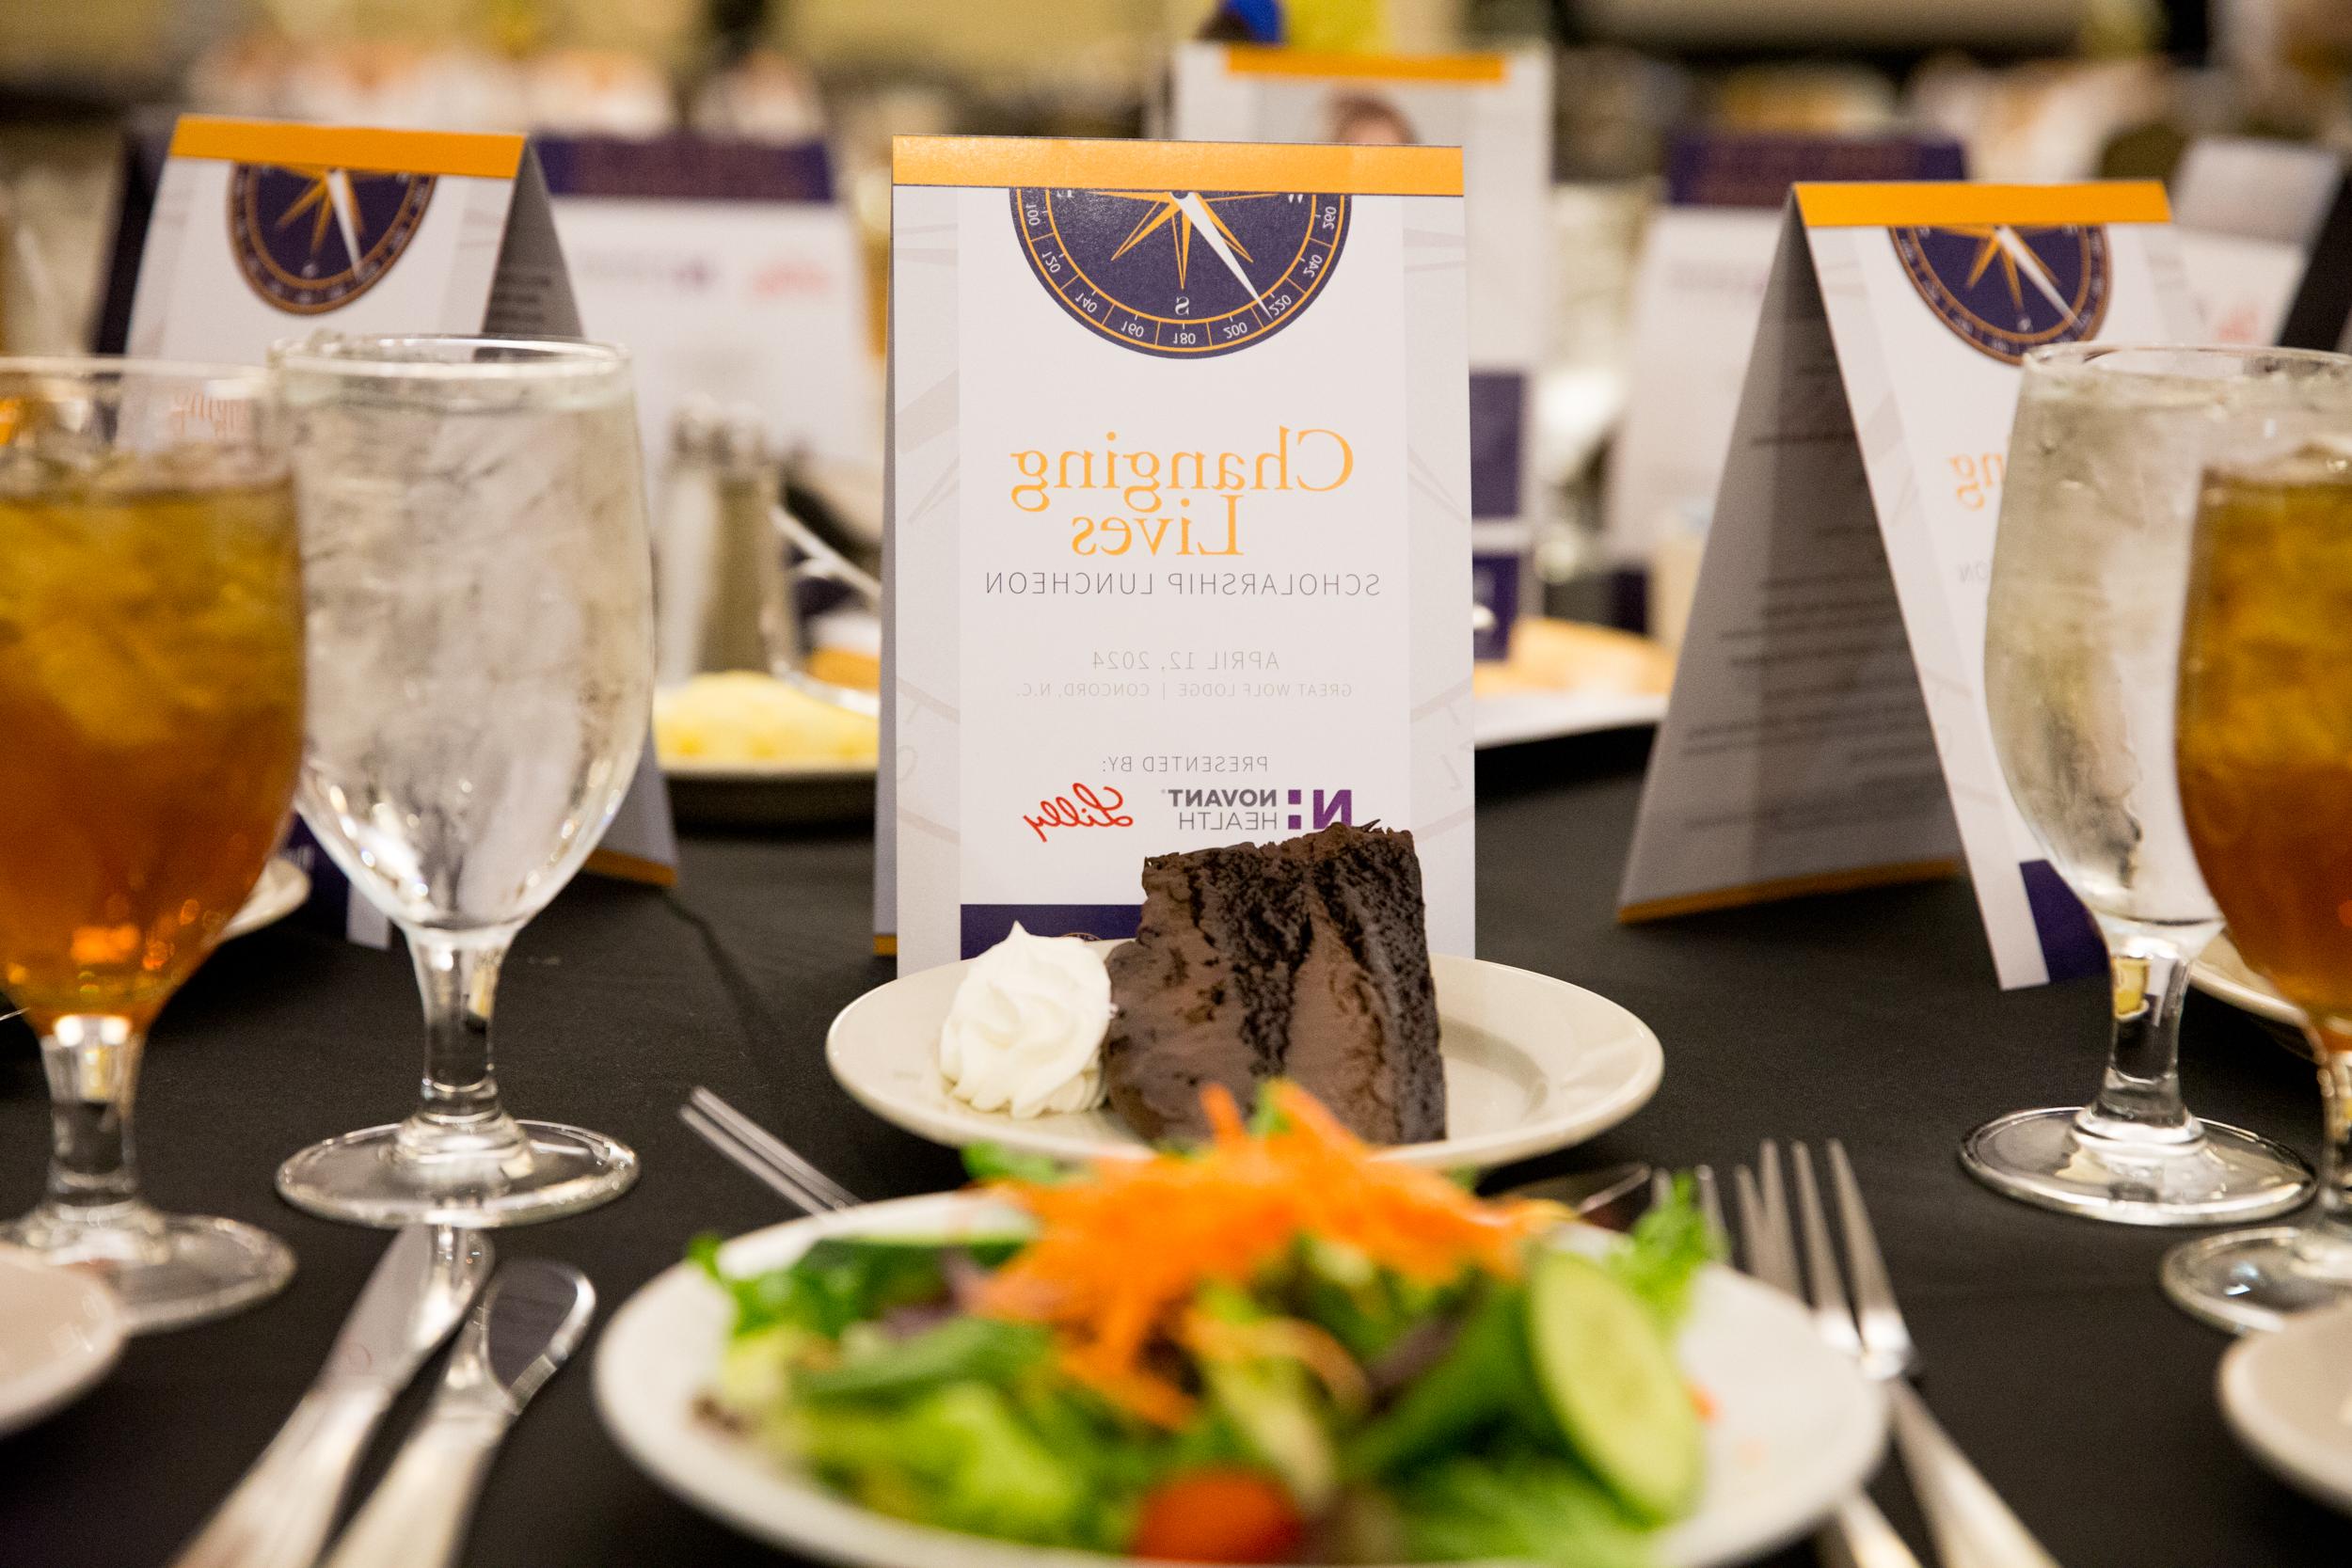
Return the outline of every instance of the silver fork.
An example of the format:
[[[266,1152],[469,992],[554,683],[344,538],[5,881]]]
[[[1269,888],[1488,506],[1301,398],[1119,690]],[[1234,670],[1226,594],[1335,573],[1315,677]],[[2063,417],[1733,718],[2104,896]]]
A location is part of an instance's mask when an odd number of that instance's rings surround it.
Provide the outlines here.
[[[810,1215],[856,1207],[863,1201],[764,1128],[707,1088],[696,1086],[679,1112],[680,1119],[726,1158]]]
[[[1906,1379],[1917,1365],[1917,1353],[1897,1303],[1851,1165],[1839,1140],[1826,1145],[1851,1275],[1851,1299],[1841,1275],[1810,1152],[1803,1142],[1790,1147],[1810,1301],[1824,1339],[1856,1357],[1864,1372],[1887,1389],[1895,1441],[1945,1568],[2058,1568],[2057,1563],[1944,1431]],[[1737,1174],[1738,1199],[1755,1273],[1791,1293],[1804,1295],[1798,1280],[1797,1243],[1775,1142],[1766,1139],[1759,1149],[1760,1180],[1743,1166]]]
[[[1858,1492],[1838,1505],[1816,1539],[1817,1555],[1832,1568],[1922,1568],[1917,1559],[1866,1492]],[[1787,1235],[1785,1199],[1778,1229],[1766,1222],[1754,1174],[1742,1165],[1734,1175],[1746,1271],[1766,1284],[1794,1295],[1801,1295],[1795,1254]],[[1721,1247],[1727,1238],[1713,1170],[1702,1164],[1695,1173],[1702,1208]],[[1768,1181],[1778,1197],[1780,1178],[1776,1162],[1767,1161]]]

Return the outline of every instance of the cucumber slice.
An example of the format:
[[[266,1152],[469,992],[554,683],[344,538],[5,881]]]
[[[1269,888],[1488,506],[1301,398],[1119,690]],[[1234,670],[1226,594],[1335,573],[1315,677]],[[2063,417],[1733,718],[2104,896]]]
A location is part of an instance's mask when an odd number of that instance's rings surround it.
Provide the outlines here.
[[[1704,1465],[1701,1423],[1670,1346],[1642,1305],[1597,1263],[1575,1252],[1550,1248],[1535,1255],[1530,1271],[1530,1342],[1539,1386],[1574,1450],[1630,1512],[1646,1522],[1662,1522],[1684,1513],[1695,1496]]]

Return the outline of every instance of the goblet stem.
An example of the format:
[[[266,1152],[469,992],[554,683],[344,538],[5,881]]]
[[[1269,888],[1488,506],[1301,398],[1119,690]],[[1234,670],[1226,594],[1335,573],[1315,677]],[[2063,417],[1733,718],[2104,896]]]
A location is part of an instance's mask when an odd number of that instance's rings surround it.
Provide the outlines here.
[[[637,1176],[636,1157],[627,1147],[597,1133],[552,1122],[515,1120],[501,1106],[493,1070],[491,1030],[499,969],[520,923],[460,932],[406,927],[426,1018],[426,1057],[420,1105],[404,1121],[314,1144],[287,1160],[278,1173],[278,1193],[298,1207],[328,1217],[387,1227],[421,1224],[478,1227],[527,1223],[593,1207],[625,1192]]]
[[[2323,1097],[2325,1130],[2319,1171],[2318,1199],[2298,1243],[2310,1261],[2329,1275],[2352,1280],[2352,1038],[2342,1037],[2332,1027],[2312,1027],[2307,1031],[2318,1061],[2318,1076]]]
[[[70,1014],[55,1020],[42,1035],[43,1061],[52,1095],[53,1151],[44,1197],[30,1212],[0,1228],[0,1239],[36,1250],[56,1262],[90,1268],[108,1280],[124,1306],[129,1332],[143,1333],[214,1318],[279,1291],[294,1272],[293,1255],[274,1236],[233,1220],[159,1214],[138,1196],[132,1136],[132,1114],[144,1043],[144,1032],[127,1017]]]
[[[420,1104],[400,1130],[401,1153],[420,1158],[455,1154],[511,1157],[525,1148],[526,1136],[501,1106],[493,1068],[491,1028],[499,970],[517,927],[509,926],[462,933],[415,928],[406,932],[425,1013],[426,1053]]]
[[[2101,921],[2109,950],[2113,1021],[2111,1050],[2099,1092],[2078,1119],[2083,1132],[2102,1137],[2191,1142],[2201,1135],[2201,1126],[2184,1105],[2178,1074],[2178,1036],[2192,956],[2169,934],[2122,921]],[[2209,941],[2211,929],[2201,927]]]
[[[52,1099],[53,1148],[43,1208],[31,1222],[62,1226],[113,1219],[138,1200],[132,1132],[132,1114],[145,1036],[125,1018],[101,1015],[70,1015],[58,1018],[42,1037],[43,1061]]]
[[[2088,1106],[2019,1111],[1986,1123],[1963,1140],[1964,1168],[1997,1191],[2045,1207],[2121,1223],[2181,1226],[2261,1218],[2296,1207],[2310,1192],[2310,1170],[2292,1151],[2243,1130],[2197,1118],[2183,1104],[2177,1064],[2179,1029],[2190,960],[2217,929],[2217,922],[2163,926],[2101,918],[2111,964],[2112,1047],[2099,1092]]]

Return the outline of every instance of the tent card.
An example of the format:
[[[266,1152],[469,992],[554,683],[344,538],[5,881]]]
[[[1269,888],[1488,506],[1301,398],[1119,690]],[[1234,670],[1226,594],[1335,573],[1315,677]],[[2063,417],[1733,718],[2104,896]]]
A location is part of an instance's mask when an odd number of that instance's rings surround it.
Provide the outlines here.
[[[1475,637],[1477,657],[1502,658],[1521,598],[1522,563],[1532,545],[1535,496],[1532,430],[1534,378],[1549,346],[1551,76],[1549,57],[1538,52],[1432,55],[1358,55],[1200,42],[1178,50],[1171,119],[1176,136],[1202,140],[1454,146],[1462,150],[1468,212],[1470,288],[1468,342],[1476,602],[1486,610]]]
[[[1778,133],[1684,133],[1669,150],[1667,205],[1655,213],[1645,231],[1634,280],[1628,401],[1610,465],[1604,504],[1604,539],[1618,562],[1639,566],[1700,531],[1716,493],[1737,409],[1744,368],[1780,235],[1781,213],[1792,182],[1808,180],[1951,179],[1963,174],[1962,150],[1953,141],[1918,137],[1844,138]]]
[[[2312,236],[2308,262],[2276,341],[2283,346],[2333,351],[2352,350],[2352,177],[2341,174]]]
[[[538,165],[522,137],[285,124],[189,116],[178,121],[146,228],[126,341],[132,356],[180,360],[261,363],[274,342],[321,330],[353,333],[471,333],[577,338],[580,327]],[[649,743],[628,798],[589,866],[601,872],[665,884],[675,879],[676,847],[666,794]],[[350,890],[298,826],[294,847],[314,878],[314,907],[340,920],[352,939],[380,944],[389,937],[383,917]]]
[[[2172,217],[2190,289],[2205,324],[2200,341],[2237,344],[2277,343],[2306,272],[2307,253],[2344,178],[2340,157],[2323,149],[2263,138],[2204,137],[2190,145],[2171,181]]]
[[[2013,988],[2101,968],[2098,936],[2014,809],[1994,752],[1980,684],[1988,582],[2020,358],[2036,345],[2091,340],[2187,341],[2193,321],[2160,185],[2130,182],[2034,187],[1927,183],[1799,185],[1782,230],[1667,717],[1653,755],[1620,901],[1628,921],[1947,872],[1965,854],[2002,985]]]
[[[880,446],[880,379],[871,342],[866,284],[857,230],[834,196],[828,160],[821,144],[773,145],[678,135],[651,139],[540,138],[533,144],[546,170],[558,231],[584,328],[598,339],[627,345],[635,363],[637,401],[649,473],[662,471],[674,414],[696,398],[757,409],[776,448],[874,473]]]
[[[882,859],[895,847],[897,939],[901,969],[915,970],[985,950],[1018,922],[1035,932],[1133,935],[1146,856],[1375,821],[1416,832],[1434,948],[1472,949],[1472,777],[1469,641],[1470,499],[1461,155],[1455,150],[901,137],[895,148],[889,578],[884,779],[896,781]]]
[[[675,417],[693,404],[749,412],[774,451],[806,462],[813,472],[880,496],[882,396],[860,239],[848,213],[834,200],[828,157],[821,144],[766,144],[679,135],[649,139],[535,138],[585,330],[628,347],[633,358],[640,428],[655,494],[666,494]],[[657,518],[662,681],[681,681],[693,673],[694,627],[711,594],[709,514],[669,510]]]

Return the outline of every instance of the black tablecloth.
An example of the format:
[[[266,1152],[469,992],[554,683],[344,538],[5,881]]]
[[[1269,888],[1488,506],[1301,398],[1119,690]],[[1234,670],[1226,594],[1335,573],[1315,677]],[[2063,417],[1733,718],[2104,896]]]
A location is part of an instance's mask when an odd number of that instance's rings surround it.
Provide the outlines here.
[[[2223,1338],[2171,1309],[2155,1285],[2156,1259],[2173,1237],[2048,1215],[1990,1196],[1957,1168],[1956,1140],[1987,1116],[2085,1094],[2098,1073],[2105,994],[2095,982],[2004,995],[1997,990],[1968,889],[1959,882],[1836,895],[1625,929],[1612,911],[1639,783],[1640,740],[1607,736],[1482,757],[1479,926],[1484,957],[1570,978],[1632,1007],[1663,1039],[1668,1069],[1656,1101],[1614,1132],[1547,1164],[1740,1162],[1762,1136],[1845,1139],[1855,1159],[1924,1361],[1928,1399],[1990,1479],[2069,1568],[2286,1568],[2344,1562],[2346,1527],[2260,1473],[2226,1435],[2212,1387]],[[221,952],[167,1012],[151,1053],[138,1114],[148,1190],[160,1204],[264,1223],[295,1247],[301,1269],[281,1298],[225,1322],[133,1342],[112,1379],[69,1410],[0,1444],[0,1562],[24,1568],[135,1568],[166,1560],[273,1433],[317,1368],[384,1237],[313,1220],[281,1206],[269,1187],[276,1162],[307,1140],[396,1116],[415,1092],[419,1009],[405,960],[281,927]],[[690,839],[675,893],[584,879],[526,931],[505,974],[498,1007],[501,1076],[513,1107],[616,1133],[644,1156],[637,1190],[603,1211],[498,1237],[505,1255],[563,1257],[588,1270],[608,1311],[671,1261],[697,1230],[752,1228],[785,1217],[778,1203],[692,1138],[674,1114],[691,1085],[707,1085],[760,1118],[853,1189],[872,1198],[938,1189],[959,1180],[954,1157],[874,1120],[831,1084],[820,1053],[834,1011],[890,973],[868,954],[869,847],[863,832],[787,838]],[[584,1361],[539,1396],[493,1472],[465,1561],[479,1568],[770,1563],[777,1558],[671,1499],[628,1465],[596,1420]],[[2312,1149],[2318,1117],[2310,1071],[2242,1014],[2193,997],[2186,1028],[2186,1085],[2197,1108]],[[24,1208],[39,1192],[45,1101],[30,1038],[0,1024],[0,1207]],[[1916,1544],[1916,1516],[1890,1471],[1878,1493]],[[400,1430],[405,1404],[380,1439],[371,1476]]]

